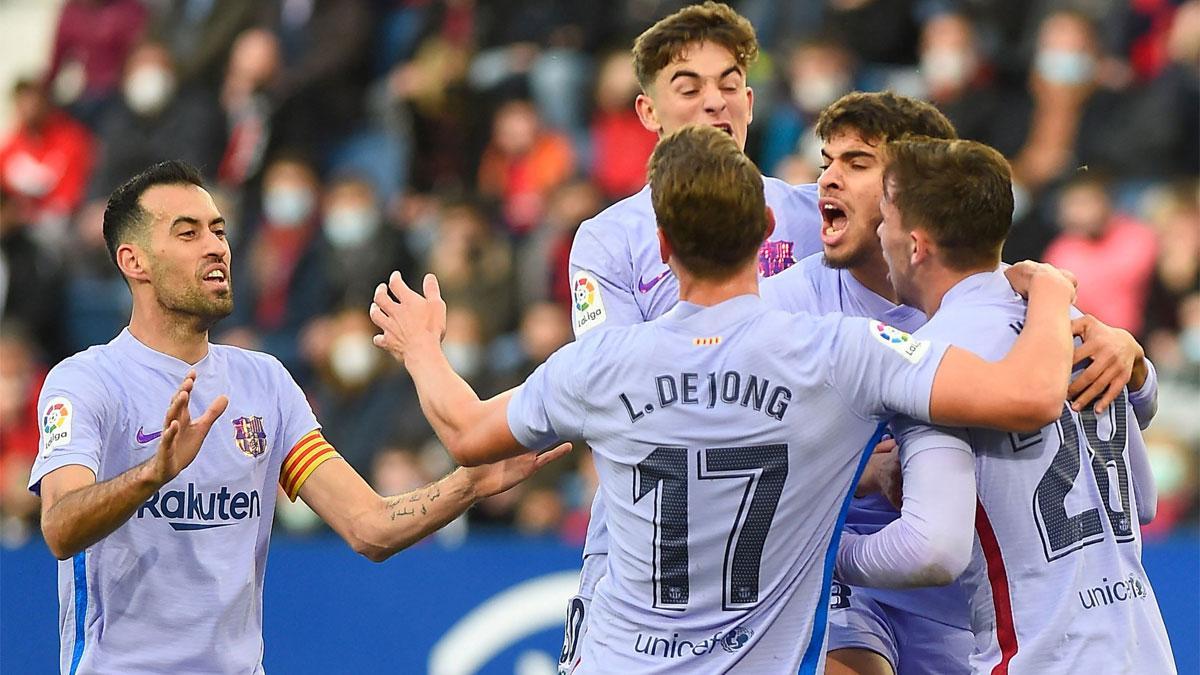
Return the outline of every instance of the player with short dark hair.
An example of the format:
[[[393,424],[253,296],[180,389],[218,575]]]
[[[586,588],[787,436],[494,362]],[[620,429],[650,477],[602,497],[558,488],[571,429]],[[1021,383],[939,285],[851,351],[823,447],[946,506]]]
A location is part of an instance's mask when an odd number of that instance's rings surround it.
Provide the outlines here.
[[[835,312],[879,320],[906,331],[915,331],[927,320],[921,310],[898,303],[876,231],[881,220],[882,176],[888,140],[916,134],[951,139],[956,138],[952,124],[930,103],[894,94],[856,92],[839,99],[822,112],[817,125],[823,142],[824,169],[818,182],[824,251],[763,282],[761,289],[764,302],[787,311],[820,314]],[[865,588],[837,582],[832,587],[828,673],[874,675],[901,672],[913,674],[948,675],[969,672],[968,658],[973,642],[964,594],[960,586],[889,589]],[[1075,359],[1096,356],[1097,365],[1073,385],[1072,395],[1083,393],[1086,380],[1101,384],[1078,402],[1083,403],[1103,391],[1105,401],[1116,396],[1136,366],[1137,403],[1147,423],[1151,416],[1157,390],[1149,364],[1132,336],[1090,320],[1080,320],[1075,327],[1088,340]],[[880,454],[869,464],[845,519],[848,534],[871,534],[897,519],[901,513],[878,491],[877,468],[893,461],[895,454]],[[930,541],[917,548],[924,565],[933,571],[948,564],[937,541]],[[971,208],[976,199],[961,184],[957,191],[964,199],[938,202],[941,209]],[[918,501],[917,481],[909,481],[906,494]],[[954,174],[936,177],[944,184],[957,179]],[[992,229],[1007,227],[1002,223],[991,223]]]
[[[1140,523],[1150,522],[1156,507],[1155,487],[1136,415],[1127,392],[1121,390],[1113,403],[1092,408],[1062,403],[1058,420],[1026,435],[980,428],[952,429],[899,417],[894,423],[904,465],[905,503],[902,518],[871,534],[849,535],[839,555],[838,572],[853,583],[892,586],[929,583],[929,569],[910,551],[933,540],[954,553],[939,574],[945,579],[960,577],[968,599],[975,642],[969,665],[974,673],[1127,672],[1175,673],[1171,647],[1141,557]],[[1024,304],[997,269],[1012,210],[1011,175],[1007,161],[995,149],[970,141],[911,139],[887,143],[879,237],[899,299],[931,317],[913,336],[947,340],[990,360],[998,357],[1021,338]],[[910,505],[909,480],[917,481],[918,497]]]
[[[40,450],[32,470],[30,489],[42,497],[42,532],[51,551],[59,560],[60,668],[62,672],[262,672],[262,587],[278,484],[291,500],[300,497],[358,552],[378,562],[455,518],[478,499],[506,489],[565,451],[460,471],[412,493],[386,498],[378,496],[326,441],[302,391],[273,356],[208,342],[208,330],[233,309],[227,224],[191,166],[173,161],[152,166],[114,191],[103,219],[108,250],[131,288],[134,309],[128,327],[107,344],[90,348],[59,363],[46,378],[38,403],[42,412]]]
[[[758,171],[733,139],[708,125],[685,127],[662,138],[650,162],[650,182],[662,226],[657,231],[659,255],[678,279],[679,300],[671,311],[650,322],[607,330],[558,350],[522,386],[484,402],[454,373],[439,346],[446,313],[434,276],[426,275],[423,296],[406,287],[398,272],[377,288],[370,317],[384,332],[374,339],[404,363],[415,381],[423,410],[454,458],[467,466],[547,447],[561,438],[585,438],[593,450],[608,512],[610,540],[606,574],[596,587],[587,631],[571,668],[576,672],[822,673],[826,603],[842,514],[864,458],[862,449],[882,419],[895,412],[942,422],[970,418],[985,424],[1032,428],[1052,418],[1065,391],[1070,358],[1066,310],[1074,289],[1066,278],[1049,266],[1035,266],[1026,330],[1007,357],[991,363],[910,336],[881,322],[835,315],[819,318],[768,310],[757,296],[758,260],[749,235],[761,240],[773,232],[773,211],[756,197],[763,191]],[[725,237],[736,254],[709,244]],[[726,219],[745,224],[731,236]],[[686,250],[696,269],[678,255]],[[743,189],[756,198],[730,194]]]

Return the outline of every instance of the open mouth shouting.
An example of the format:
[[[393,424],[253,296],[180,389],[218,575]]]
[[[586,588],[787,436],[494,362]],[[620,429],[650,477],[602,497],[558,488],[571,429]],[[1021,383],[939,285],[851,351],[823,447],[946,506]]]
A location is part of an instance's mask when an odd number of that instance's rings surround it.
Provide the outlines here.
[[[820,198],[818,205],[822,218],[821,240],[826,247],[834,247],[838,245],[844,236],[848,226],[848,217],[843,203],[838,200],[830,198]]]
[[[733,131],[732,126],[729,122],[718,122],[711,125],[723,131],[731,136],[733,135]]]

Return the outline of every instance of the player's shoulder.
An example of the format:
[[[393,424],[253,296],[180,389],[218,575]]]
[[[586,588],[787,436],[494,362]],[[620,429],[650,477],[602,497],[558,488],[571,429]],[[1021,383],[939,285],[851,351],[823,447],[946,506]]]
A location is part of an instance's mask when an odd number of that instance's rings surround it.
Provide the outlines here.
[[[763,298],[770,306],[792,312],[801,311],[818,311],[816,304],[822,296],[836,297],[837,271],[827,267],[824,263],[822,253],[815,253],[804,258],[777,274],[760,280]]]
[[[640,191],[609,206],[591,218],[584,220],[577,232],[575,240],[577,244],[583,238],[587,237],[603,240],[601,241],[627,237],[628,233],[649,224],[653,225],[655,221],[650,195],[650,187],[647,185]]]
[[[219,362],[220,366],[228,372],[238,373],[242,377],[253,375],[266,379],[285,381],[291,381],[292,377],[290,373],[280,360],[272,354],[231,345],[212,343],[210,349],[213,358]]]
[[[769,206],[776,208],[783,206],[791,208],[811,208],[814,215],[820,213],[815,209],[819,198],[816,183],[809,183],[794,185],[773,177],[763,176],[764,194]]]
[[[922,339],[935,339],[968,349],[985,358],[1004,355],[1023,327],[1026,302],[1014,292],[1001,271],[972,276],[949,291],[943,299],[942,307],[915,334]]]
[[[119,370],[120,361],[111,344],[95,345],[64,359],[50,369],[45,380],[44,389],[56,386],[74,389],[85,387],[100,389],[106,388],[105,383],[114,379],[105,375],[114,369]]]

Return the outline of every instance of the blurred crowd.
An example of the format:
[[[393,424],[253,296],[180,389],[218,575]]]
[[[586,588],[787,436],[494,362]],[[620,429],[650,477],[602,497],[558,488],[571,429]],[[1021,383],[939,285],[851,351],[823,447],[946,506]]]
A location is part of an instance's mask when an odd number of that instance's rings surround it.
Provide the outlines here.
[[[571,337],[567,258],[575,228],[607,205],[641,189],[655,136],[641,127],[632,105],[638,91],[628,50],[637,33],[686,3],[675,0],[263,0],[67,0],[61,8],[42,72],[27,73],[9,92],[16,113],[11,128],[0,131],[0,510],[4,540],[13,544],[36,532],[37,502],[24,487],[38,444],[37,392],[49,367],[76,351],[110,340],[128,321],[129,293],[104,249],[100,221],[108,193],[152,162],[179,157],[200,167],[230,224],[236,313],[219,325],[212,339],[276,354],[304,387],[331,443],[383,494],[413,489],[445,473],[449,462],[424,421],[406,373],[372,345],[367,308],[373,286],[397,268],[410,280],[434,271],[450,309],[444,349],[453,365],[485,397],[515,385]],[[1013,162],[1018,211],[1005,259],[1039,258],[1073,271],[1080,280],[1078,307],[1137,335],[1159,369],[1161,410],[1147,436],[1161,501],[1148,537],[1197,525],[1200,480],[1200,1],[1196,0],[744,0],[730,3],[755,24],[764,51],[749,75],[756,103],[747,151],[765,172],[795,183],[815,181],[821,158],[811,126],[821,109],[850,90],[890,90],[934,101],[964,136],[999,148]],[[466,528],[495,526],[582,542],[596,478],[585,448],[527,483],[470,511]],[[279,514],[280,531],[306,533],[320,528],[312,512],[290,505]]]

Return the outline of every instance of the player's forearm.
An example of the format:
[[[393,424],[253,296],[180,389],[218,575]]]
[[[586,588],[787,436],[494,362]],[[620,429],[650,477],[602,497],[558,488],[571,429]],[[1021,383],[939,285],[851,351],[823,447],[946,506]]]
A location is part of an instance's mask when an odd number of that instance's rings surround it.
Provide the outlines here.
[[[1143,358],[1136,362],[1128,387],[1128,397],[1136,418],[1139,427],[1144,430],[1150,425],[1158,410],[1158,382],[1155,369],[1149,359]]]
[[[57,559],[67,559],[109,535],[127,521],[135,512],[161,485],[151,478],[145,464],[141,464],[107,481],[89,484],[56,497],[42,515],[42,532],[49,548]]]
[[[380,562],[423,539],[460,516],[478,500],[474,484],[467,478],[463,469],[459,469],[440,480],[410,492],[381,499],[381,505],[363,522],[357,537],[359,544],[354,546],[357,551],[373,561]]]
[[[863,535],[845,532],[837,556],[838,577],[850,584],[876,587],[899,588],[949,584],[961,574],[969,563],[973,541],[973,519],[976,495],[973,457],[958,448],[931,448],[918,454],[907,462],[904,468],[904,499],[900,517],[873,534]]]
[[[416,386],[422,411],[440,439],[457,463],[468,465],[488,460],[469,456],[463,442],[473,421],[482,417],[484,404],[468,383],[453,370],[436,342],[429,341],[412,347],[406,354],[404,362]]]

